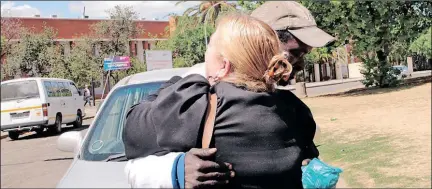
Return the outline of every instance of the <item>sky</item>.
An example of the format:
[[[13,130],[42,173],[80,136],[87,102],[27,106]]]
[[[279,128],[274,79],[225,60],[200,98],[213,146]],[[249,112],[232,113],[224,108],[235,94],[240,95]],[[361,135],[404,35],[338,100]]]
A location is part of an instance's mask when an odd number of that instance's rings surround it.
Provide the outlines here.
[[[32,17],[35,15],[40,15],[40,17],[51,17],[51,15],[57,15],[58,18],[82,18],[84,8],[85,6],[86,15],[90,18],[107,18],[106,10],[110,9],[117,5],[127,5],[132,6],[139,15],[140,18],[144,18],[151,20],[155,18],[159,20],[168,20],[168,14],[172,13],[181,14],[188,8],[200,3],[200,1],[188,1],[175,6],[176,1],[1,1],[1,16],[28,17]]]

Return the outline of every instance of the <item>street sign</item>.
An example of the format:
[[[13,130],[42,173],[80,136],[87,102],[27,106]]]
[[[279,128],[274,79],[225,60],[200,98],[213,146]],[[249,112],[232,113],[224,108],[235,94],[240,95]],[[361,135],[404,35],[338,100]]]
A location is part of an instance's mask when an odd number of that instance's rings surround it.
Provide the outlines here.
[[[168,69],[173,67],[172,57],[172,53],[171,51],[157,50],[147,50],[146,53],[146,59],[147,71],[162,69]]]
[[[105,71],[120,70],[129,69],[131,66],[130,62],[130,58],[127,56],[114,56],[116,57],[109,58],[105,58],[104,61],[104,69]]]

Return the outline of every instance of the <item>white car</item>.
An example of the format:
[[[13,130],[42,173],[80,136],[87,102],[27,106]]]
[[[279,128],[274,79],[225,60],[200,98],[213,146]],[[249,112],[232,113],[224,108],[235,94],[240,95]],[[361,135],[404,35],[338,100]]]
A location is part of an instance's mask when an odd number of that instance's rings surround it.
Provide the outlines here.
[[[52,78],[22,78],[1,82],[1,131],[6,131],[11,139],[16,140],[23,131],[35,131],[40,134],[46,128],[56,133],[61,133],[63,124],[72,124],[76,127],[82,126],[82,118],[84,115],[84,102],[83,98],[79,93],[73,81],[64,79]]]
[[[57,145],[58,149],[62,151],[75,153],[74,160],[66,173],[60,182],[58,183],[57,188],[130,188],[124,171],[126,164],[125,151],[122,139],[122,132],[125,121],[125,117],[127,112],[131,106],[139,102],[150,93],[155,91],[165,82],[174,76],[185,76],[193,73],[204,74],[204,64],[198,64],[191,68],[180,68],[150,71],[129,76],[123,79],[116,84],[102,103],[90,127],[84,137],[81,131],[72,131],[64,133],[59,137]]]
[[[70,167],[60,182],[58,184],[56,188],[130,188],[124,170],[126,164],[124,154],[124,145],[122,139],[122,132],[126,114],[131,106],[138,103],[150,93],[156,91],[164,82],[177,75],[182,77],[190,68],[176,68],[174,69],[158,70],[141,73],[129,76],[121,80],[114,86],[100,106],[85,136],[79,131],[72,131],[64,133],[59,137],[57,145],[59,150],[69,152],[75,152],[74,159]]]
[[[401,74],[397,75],[398,79],[402,79],[407,77],[410,76],[411,76],[411,75],[408,70],[408,67],[403,65],[398,65],[396,66],[391,66],[394,68],[399,70],[401,72],[399,73]]]

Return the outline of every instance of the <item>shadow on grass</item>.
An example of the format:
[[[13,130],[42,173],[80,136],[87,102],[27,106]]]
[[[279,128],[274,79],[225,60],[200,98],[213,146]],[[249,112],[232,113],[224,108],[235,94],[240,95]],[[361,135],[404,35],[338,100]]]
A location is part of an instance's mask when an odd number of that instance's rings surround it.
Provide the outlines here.
[[[409,89],[418,86],[422,85],[426,83],[431,83],[432,78],[431,76],[427,76],[425,77],[421,77],[417,78],[407,79],[402,82],[402,84],[397,87],[383,88],[375,87],[365,88],[355,89],[339,93],[333,94],[322,95],[318,97],[340,97],[359,96],[363,96],[379,94],[387,93],[392,92]]]

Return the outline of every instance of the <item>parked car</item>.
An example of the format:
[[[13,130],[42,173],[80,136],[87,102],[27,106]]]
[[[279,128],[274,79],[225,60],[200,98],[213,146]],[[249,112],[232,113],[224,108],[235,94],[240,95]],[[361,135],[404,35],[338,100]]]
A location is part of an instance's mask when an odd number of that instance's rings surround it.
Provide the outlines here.
[[[55,133],[61,133],[63,124],[72,124],[76,127],[82,126],[82,118],[85,114],[83,105],[84,103],[82,96],[80,96],[74,82],[70,80],[54,78],[22,78],[1,82],[1,131],[6,131],[11,139],[16,140],[23,131],[35,131],[39,133],[43,132],[45,128]]]
[[[408,70],[408,67],[403,65],[396,65],[398,66],[393,66],[393,68],[398,69],[400,72],[401,73],[396,76],[400,79],[405,78],[409,76],[411,76],[411,75]]]
[[[157,90],[163,82],[169,80],[172,76],[185,74],[190,68],[177,68],[173,69],[158,70],[141,73],[129,76],[123,79],[116,84],[101,104],[87,133],[84,137],[81,131],[72,131],[64,133],[59,137],[57,145],[58,149],[67,152],[75,152],[74,160],[67,172],[58,184],[56,188],[130,188],[124,173],[125,162],[124,149],[122,138],[122,131],[125,120],[125,116],[130,107],[139,102],[150,93]]]
[[[123,79],[116,84],[110,92],[105,100],[101,103],[100,108],[97,112],[93,122],[84,137],[82,132],[76,131],[72,131],[64,133],[60,136],[57,142],[58,149],[62,151],[75,153],[73,162],[66,173],[57,185],[57,188],[130,188],[124,170],[126,163],[125,151],[122,139],[122,132],[125,121],[125,117],[127,112],[131,106],[139,102],[150,93],[157,90],[164,82],[169,80],[173,76],[184,76],[193,73],[204,74],[204,65],[199,64],[191,68],[181,68],[151,71],[133,75]]]

